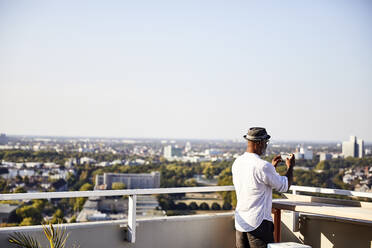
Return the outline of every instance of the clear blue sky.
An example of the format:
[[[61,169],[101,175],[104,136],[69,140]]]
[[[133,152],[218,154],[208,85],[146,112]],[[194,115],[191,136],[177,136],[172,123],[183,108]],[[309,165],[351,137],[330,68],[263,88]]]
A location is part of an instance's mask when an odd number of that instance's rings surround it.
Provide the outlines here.
[[[179,138],[240,138],[250,126],[265,126],[274,139],[287,140],[347,140],[351,134],[372,142],[372,1],[337,1],[139,1],[0,1],[0,131],[9,134],[84,136],[156,137]]]

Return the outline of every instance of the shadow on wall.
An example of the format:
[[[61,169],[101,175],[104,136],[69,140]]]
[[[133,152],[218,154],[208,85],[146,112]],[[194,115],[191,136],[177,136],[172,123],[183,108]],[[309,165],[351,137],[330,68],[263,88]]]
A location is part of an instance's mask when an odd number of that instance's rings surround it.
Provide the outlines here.
[[[305,242],[302,240],[293,233],[290,228],[287,227],[284,222],[281,222],[281,240],[284,242],[294,242],[303,244]]]
[[[300,216],[300,233],[303,235],[305,244],[312,246],[312,248],[348,248],[352,247],[359,248],[372,248],[372,224],[368,224],[355,222],[353,223],[347,222],[347,223],[321,217],[311,216]]]

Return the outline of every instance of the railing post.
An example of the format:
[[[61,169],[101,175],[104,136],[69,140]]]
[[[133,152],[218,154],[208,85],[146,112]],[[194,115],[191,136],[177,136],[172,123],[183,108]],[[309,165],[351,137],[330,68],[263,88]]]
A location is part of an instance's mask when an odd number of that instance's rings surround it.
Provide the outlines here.
[[[135,195],[129,195],[128,208],[128,241],[132,243],[135,243],[136,231],[136,200],[137,196]]]

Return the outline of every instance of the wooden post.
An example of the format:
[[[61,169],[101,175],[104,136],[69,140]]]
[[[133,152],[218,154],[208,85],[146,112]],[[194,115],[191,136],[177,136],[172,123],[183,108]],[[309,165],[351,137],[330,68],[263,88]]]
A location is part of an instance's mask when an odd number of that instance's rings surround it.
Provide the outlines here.
[[[281,228],[281,210],[279,209],[274,208],[273,207],[272,212],[274,215],[274,239],[276,243],[280,242],[280,238],[281,234],[280,232]]]

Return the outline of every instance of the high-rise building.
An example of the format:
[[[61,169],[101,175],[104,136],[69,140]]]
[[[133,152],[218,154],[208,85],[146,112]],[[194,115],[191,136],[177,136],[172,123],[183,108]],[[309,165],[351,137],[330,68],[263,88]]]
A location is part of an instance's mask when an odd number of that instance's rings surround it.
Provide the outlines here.
[[[357,137],[355,136],[350,136],[350,140],[348,141],[344,141],[342,145],[342,153],[344,157],[357,157],[361,158],[364,157],[364,141],[361,139],[357,139]]]
[[[169,145],[164,147],[164,151],[163,156],[164,154],[164,158],[169,159],[171,159],[175,157],[181,157],[182,155],[182,150],[179,148],[175,147],[171,145]]]
[[[312,150],[308,150],[306,147],[302,146],[298,146],[296,149],[296,152],[294,153],[295,157],[295,159],[299,159],[312,160],[313,158],[313,152]]]
[[[320,159],[319,159],[320,161],[331,160],[332,158],[332,154],[323,152],[319,154]]]
[[[187,142],[185,146],[185,152],[187,153],[191,151],[191,143],[189,142]]]
[[[3,133],[1,133],[0,136],[0,145],[4,145],[7,144],[8,140],[7,136]]]

